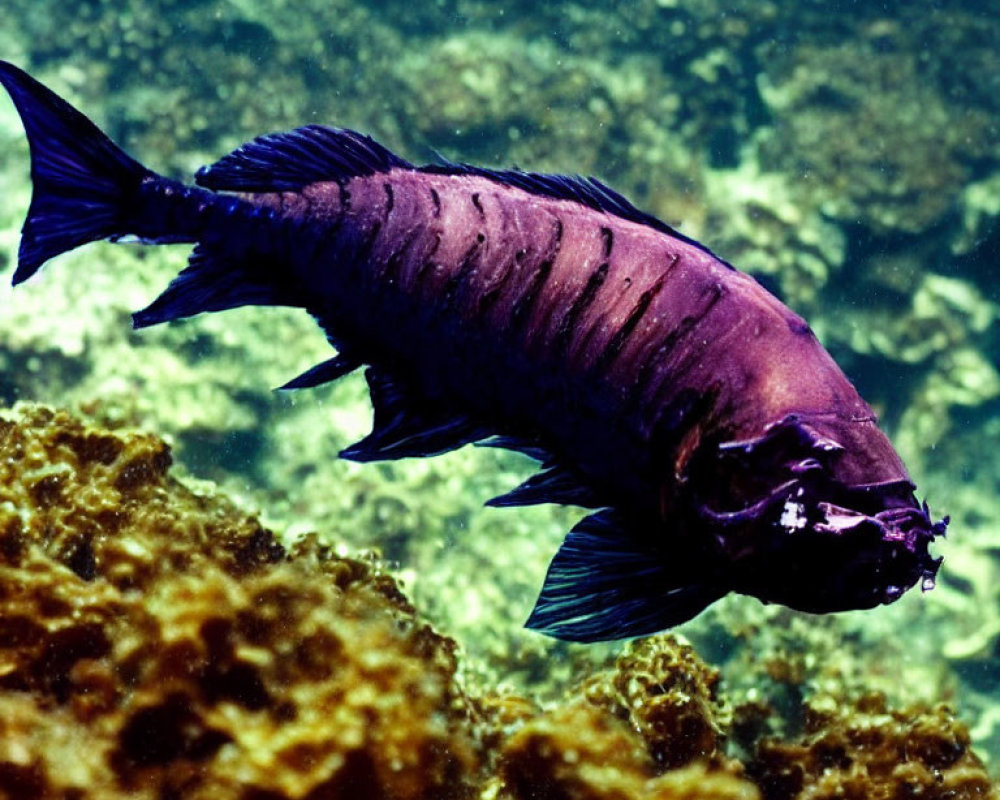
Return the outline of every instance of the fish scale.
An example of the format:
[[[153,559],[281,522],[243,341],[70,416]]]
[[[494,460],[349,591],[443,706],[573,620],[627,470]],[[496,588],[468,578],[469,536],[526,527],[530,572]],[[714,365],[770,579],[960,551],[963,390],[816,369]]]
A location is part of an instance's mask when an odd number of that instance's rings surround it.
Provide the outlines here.
[[[940,562],[928,553],[948,521],[934,522],[874,415],[804,321],[744,273],[594,179],[446,163],[416,167],[361,133],[316,125],[257,138],[195,174],[196,187],[165,179],[131,159],[79,112],[15,66],[0,61],[0,76],[24,122],[31,153],[34,190],[22,236],[14,284],[28,280],[47,260],[90,241],[105,238],[194,243],[188,265],[150,305],[133,316],[136,328],[248,304],[300,306],[313,315],[339,353],[288,382],[284,389],[303,389],[336,379],[364,365],[374,409],[373,431],[340,455],[359,461],[428,456],[471,443],[511,448],[542,461],[542,471],[490,504],[572,503],[597,509],[571,530],[552,562],[527,626],[558,638],[587,641],[643,635],[683,622],[731,591],[817,613],[892,603],[910,586],[932,587]]]

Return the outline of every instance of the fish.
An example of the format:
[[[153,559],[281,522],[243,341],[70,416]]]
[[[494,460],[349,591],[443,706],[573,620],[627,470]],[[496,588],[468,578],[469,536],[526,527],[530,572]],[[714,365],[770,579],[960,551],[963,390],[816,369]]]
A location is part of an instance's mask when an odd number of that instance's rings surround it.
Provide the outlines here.
[[[526,627],[559,639],[586,642],[643,636],[683,623],[731,591],[816,614],[890,604],[914,585],[932,589],[941,561],[928,551],[949,520],[935,521],[870,408],[805,322],[757,282],[690,237],[640,209],[598,179],[448,162],[416,166],[360,132],[316,124],[256,138],[196,173],[193,185],[162,177],[131,158],[79,111],[16,66],[0,61],[0,78],[23,121],[29,146],[33,188],[12,281],[20,285],[53,257],[95,240],[193,244],[188,264],[148,306],[132,315],[135,329],[247,305],[297,307],[314,316],[336,354],[285,384],[290,391],[316,387],[363,368],[374,410],[372,431],[339,455],[360,462],[431,456],[473,443],[521,452],[540,462],[538,473],[488,504],[502,507],[549,503],[577,505],[591,512],[570,530],[551,562]]]

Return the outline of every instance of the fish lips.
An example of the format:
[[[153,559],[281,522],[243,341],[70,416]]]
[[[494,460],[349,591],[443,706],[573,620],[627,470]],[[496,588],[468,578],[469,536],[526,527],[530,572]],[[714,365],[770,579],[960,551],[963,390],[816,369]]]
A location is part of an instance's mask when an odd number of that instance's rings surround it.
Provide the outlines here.
[[[769,602],[777,602],[799,610],[815,613],[862,609],[893,602],[919,581],[924,592],[932,588],[942,559],[931,556],[928,548],[935,538],[944,535],[948,519],[933,523],[925,504],[898,505],[893,493],[887,497],[887,506],[876,512],[861,510],[829,500],[809,497],[809,492],[798,486],[763,524],[754,538],[760,546],[743,549],[731,567],[735,590]],[[866,486],[867,506],[871,506],[871,490]]]

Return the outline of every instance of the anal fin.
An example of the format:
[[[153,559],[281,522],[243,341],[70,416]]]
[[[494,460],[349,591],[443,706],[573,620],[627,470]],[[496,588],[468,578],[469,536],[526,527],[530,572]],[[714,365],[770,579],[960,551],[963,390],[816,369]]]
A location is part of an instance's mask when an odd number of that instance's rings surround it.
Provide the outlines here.
[[[475,443],[477,446],[504,449],[518,452],[544,464],[552,463],[552,455],[544,446],[532,439],[506,435],[497,435]]]
[[[144,309],[133,314],[133,328],[140,328],[163,322],[192,316],[200,313],[226,310],[247,305],[297,305],[290,287],[283,287],[278,280],[267,280],[268,271],[265,266],[248,262],[245,258],[234,259],[198,244],[190,255],[188,266],[173,279],[165,291]]]
[[[642,541],[633,534],[627,521],[616,510],[604,509],[583,519],[571,530],[551,563],[541,593],[525,626],[562,640],[589,642],[628,638],[654,633],[689,620],[727,592],[691,567],[679,553],[673,557]]]
[[[312,367],[278,388],[280,390],[292,390],[315,387],[338,379],[348,374],[362,365],[361,361],[343,353],[338,353],[337,355]]]
[[[545,503],[552,503],[597,508],[606,504],[606,500],[599,497],[596,491],[582,482],[576,474],[559,466],[553,466],[537,473],[511,491],[487,501],[486,506],[502,507],[521,506]]]
[[[435,406],[422,398],[414,396],[399,383],[375,368],[370,368],[365,372],[374,409],[374,426],[370,435],[339,453],[342,458],[361,462],[435,455],[452,450],[490,435],[493,431],[467,416]]]

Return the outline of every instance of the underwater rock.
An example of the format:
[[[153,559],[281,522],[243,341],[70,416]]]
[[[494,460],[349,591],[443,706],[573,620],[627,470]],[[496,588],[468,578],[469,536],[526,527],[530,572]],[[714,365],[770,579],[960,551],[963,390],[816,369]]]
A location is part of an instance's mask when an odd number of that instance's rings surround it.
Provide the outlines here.
[[[502,753],[501,774],[508,797],[518,800],[624,800],[628,798],[660,800],[757,800],[760,795],[753,784],[740,776],[734,765],[697,761],[658,775],[649,756],[626,725],[612,715],[584,701],[576,701],[533,719],[510,738]]]
[[[222,499],[195,495],[167,475],[170,451],[156,436],[98,430],[46,408],[23,406],[0,422],[0,788],[17,798],[66,796],[137,797],[237,796],[258,797],[466,797],[478,760],[455,681],[454,644],[418,622],[393,581],[371,564],[336,557],[309,538],[288,553],[269,531]]]
[[[759,150],[765,168],[800,174],[820,199],[825,214],[850,225],[860,222],[879,234],[924,232],[955,210],[963,187],[973,174],[969,162],[996,157],[990,112],[976,107],[956,107],[923,78],[919,47],[888,46],[875,35],[830,46],[806,44],[787,49],[776,43],[762,53],[769,65],[759,81],[762,97],[776,122]],[[892,25],[884,37],[905,42],[907,33]]]
[[[193,491],[169,475],[170,451],[155,435],[103,429],[46,407],[23,405],[0,415],[0,795],[14,798],[237,797],[252,800],[292,798],[494,798],[498,800],[755,800],[764,797],[824,797],[825,787],[843,787],[847,797],[904,797],[907,786],[923,789],[925,797],[992,797],[984,767],[969,748],[969,733],[946,709],[922,707],[892,712],[880,698],[832,707],[816,701],[807,706],[806,733],[791,741],[764,739],[746,769],[724,749],[732,717],[716,671],[671,633],[629,645],[613,667],[587,677],[563,698],[542,708],[531,698],[488,689],[466,690],[458,679],[458,646],[423,623],[395,583],[375,562],[337,557],[312,534],[289,547],[223,497]]]
[[[817,205],[803,201],[797,180],[779,172],[763,173],[754,161],[745,161],[737,169],[716,171],[706,183],[706,199],[709,210],[702,228],[715,236],[714,246],[742,268],[778,291],[783,300],[810,318],[824,318],[823,289],[834,277],[843,264],[847,245],[845,234],[839,227],[823,217]]]
[[[742,775],[741,764],[723,755],[724,736],[730,721],[730,712],[720,692],[718,671],[704,664],[690,647],[671,634],[661,634],[629,644],[612,669],[599,672],[568,693],[568,701],[537,716],[523,715],[522,724],[502,745],[499,759],[502,782],[515,799],[560,798],[575,800],[626,798],[757,800],[758,789]]]
[[[624,721],[643,738],[655,763],[665,769],[686,765],[696,759],[718,757],[732,715],[721,696],[719,672],[703,663],[689,645],[682,643],[673,635],[667,634],[633,642],[618,659],[612,674],[602,674],[584,684],[583,692],[591,703],[605,708]]]
[[[288,550],[268,531],[220,497],[196,494],[169,476],[170,449],[154,435],[100,429],[43,406],[22,405],[0,418],[0,769],[0,791],[19,798],[180,796],[449,798],[471,796],[484,782],[509,797],[756,798],[756,790],[717,751],[724,722],[717,674],[671,636],[657,637],[630,650],[614,669],[589,679],[586,690],[561,707],[541,714],[530,700],[487,692],[472,704],[456,682],[456,645],[420,622],[394,582],[371,563],[337,557],[310,536]]]
[[[804,734],[794,742],[763,740],[748,770],[762,789],[765,800],[818,800],[822,798],[855,798],[867,800],[887,800],[916,797],[934,800],[996,797],[981,760],[971,751],[968,732],[947,706],[919,706],[901,710],[889,709],[882,695],[871,694],[848,706],[833,697],[819,698],[807,704]]]

